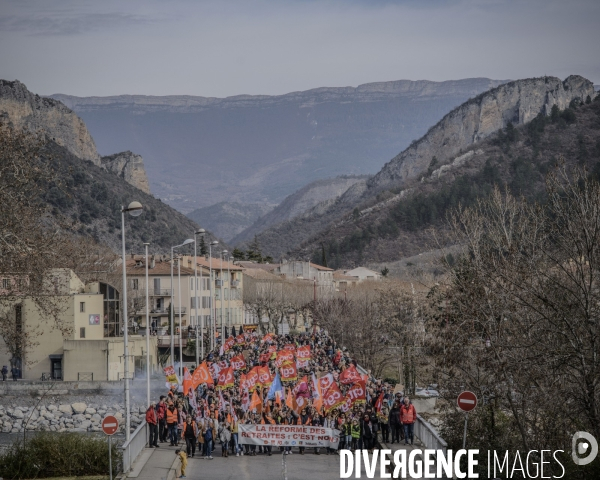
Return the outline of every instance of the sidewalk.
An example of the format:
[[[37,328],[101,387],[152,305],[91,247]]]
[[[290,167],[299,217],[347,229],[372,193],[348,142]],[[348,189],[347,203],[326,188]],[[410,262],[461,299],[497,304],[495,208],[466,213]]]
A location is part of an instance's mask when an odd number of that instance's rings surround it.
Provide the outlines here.
[[[159,448],[145,448],[133,465],[130,471],[124,478],[135,478],[139,480],[173,480],[178,474],[180,463],[174,452],[178,447],[170,447],[168,443],[162,443]]]

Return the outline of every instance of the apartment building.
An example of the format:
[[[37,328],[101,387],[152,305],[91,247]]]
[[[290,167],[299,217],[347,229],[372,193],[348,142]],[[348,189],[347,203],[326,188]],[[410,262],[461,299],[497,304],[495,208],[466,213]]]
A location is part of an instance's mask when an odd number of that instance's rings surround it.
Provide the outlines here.
[[[30,296],[3,300],[4,311],[13,317],[15,330],[21,334],[21,344],[16,350],[9,336],[0,335],[0,365],[17,366],[20,378],[37,381],[43,377],[69,381],[120,380],[124,378],[123,343],[120,310],[120,292],[112,286],[101,282],[84,283],[71,269],[52,269],[44,281],[44,303],[53,305],[54,315],[50,319],[44,308],[40,309],[35,299]],[[132,335],[129,339],[129,370],[131,376],[146,368],[146,339],[139,335]],[[156,338],[150,341],[150,369],[157,369]],[[2,280],[3,285],[17,280],[6,275]]]

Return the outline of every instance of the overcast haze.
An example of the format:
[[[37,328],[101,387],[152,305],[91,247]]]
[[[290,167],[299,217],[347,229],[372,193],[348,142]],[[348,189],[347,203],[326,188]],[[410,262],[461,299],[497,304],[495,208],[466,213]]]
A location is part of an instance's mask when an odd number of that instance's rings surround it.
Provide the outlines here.
[[[323,86],[354,86],[368,82],[407,79],[443,80],[476,77],[500,79],[552,75],[563,78],[576,72],[600,84],[600,0],[542,0],[520,1],[498,0],[369,0],[323,1],[300,0],[166,1],[80,1],[72,0],[30,1],[0,1],[0,78],[23,81],[31,91],[42,94],[62,93],[81,96],[128,94],[165,95],[184,94],[220,97],[239,94],[279,94]]]

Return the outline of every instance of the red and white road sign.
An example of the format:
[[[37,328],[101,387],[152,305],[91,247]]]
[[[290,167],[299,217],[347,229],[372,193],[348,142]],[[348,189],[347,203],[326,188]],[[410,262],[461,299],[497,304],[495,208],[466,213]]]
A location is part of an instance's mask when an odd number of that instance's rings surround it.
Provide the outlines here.
[[[117,418],[111,415],[108,415],[103,419],[102,424],[102,428],[103,432],[107,435],[112,435],[116,433],[118,429],[119,425]]]
[[[472,410],[476,407],[477,403],[477,399],[476,395],[472,392],[468,391],[463,391],[465,392],[460,393],[457,399],[457,404],[460,409],[466,412],[468,412]]]

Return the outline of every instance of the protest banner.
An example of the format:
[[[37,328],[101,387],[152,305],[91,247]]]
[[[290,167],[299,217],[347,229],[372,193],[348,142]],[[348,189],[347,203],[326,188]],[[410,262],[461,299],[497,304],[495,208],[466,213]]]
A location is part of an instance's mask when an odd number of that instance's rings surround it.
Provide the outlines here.
[[[250,425],[240,424],[238,428],[240,444],[259,445],[303,447],[317,447],[338,449],[340,431],[328,428],[297,425]]]

